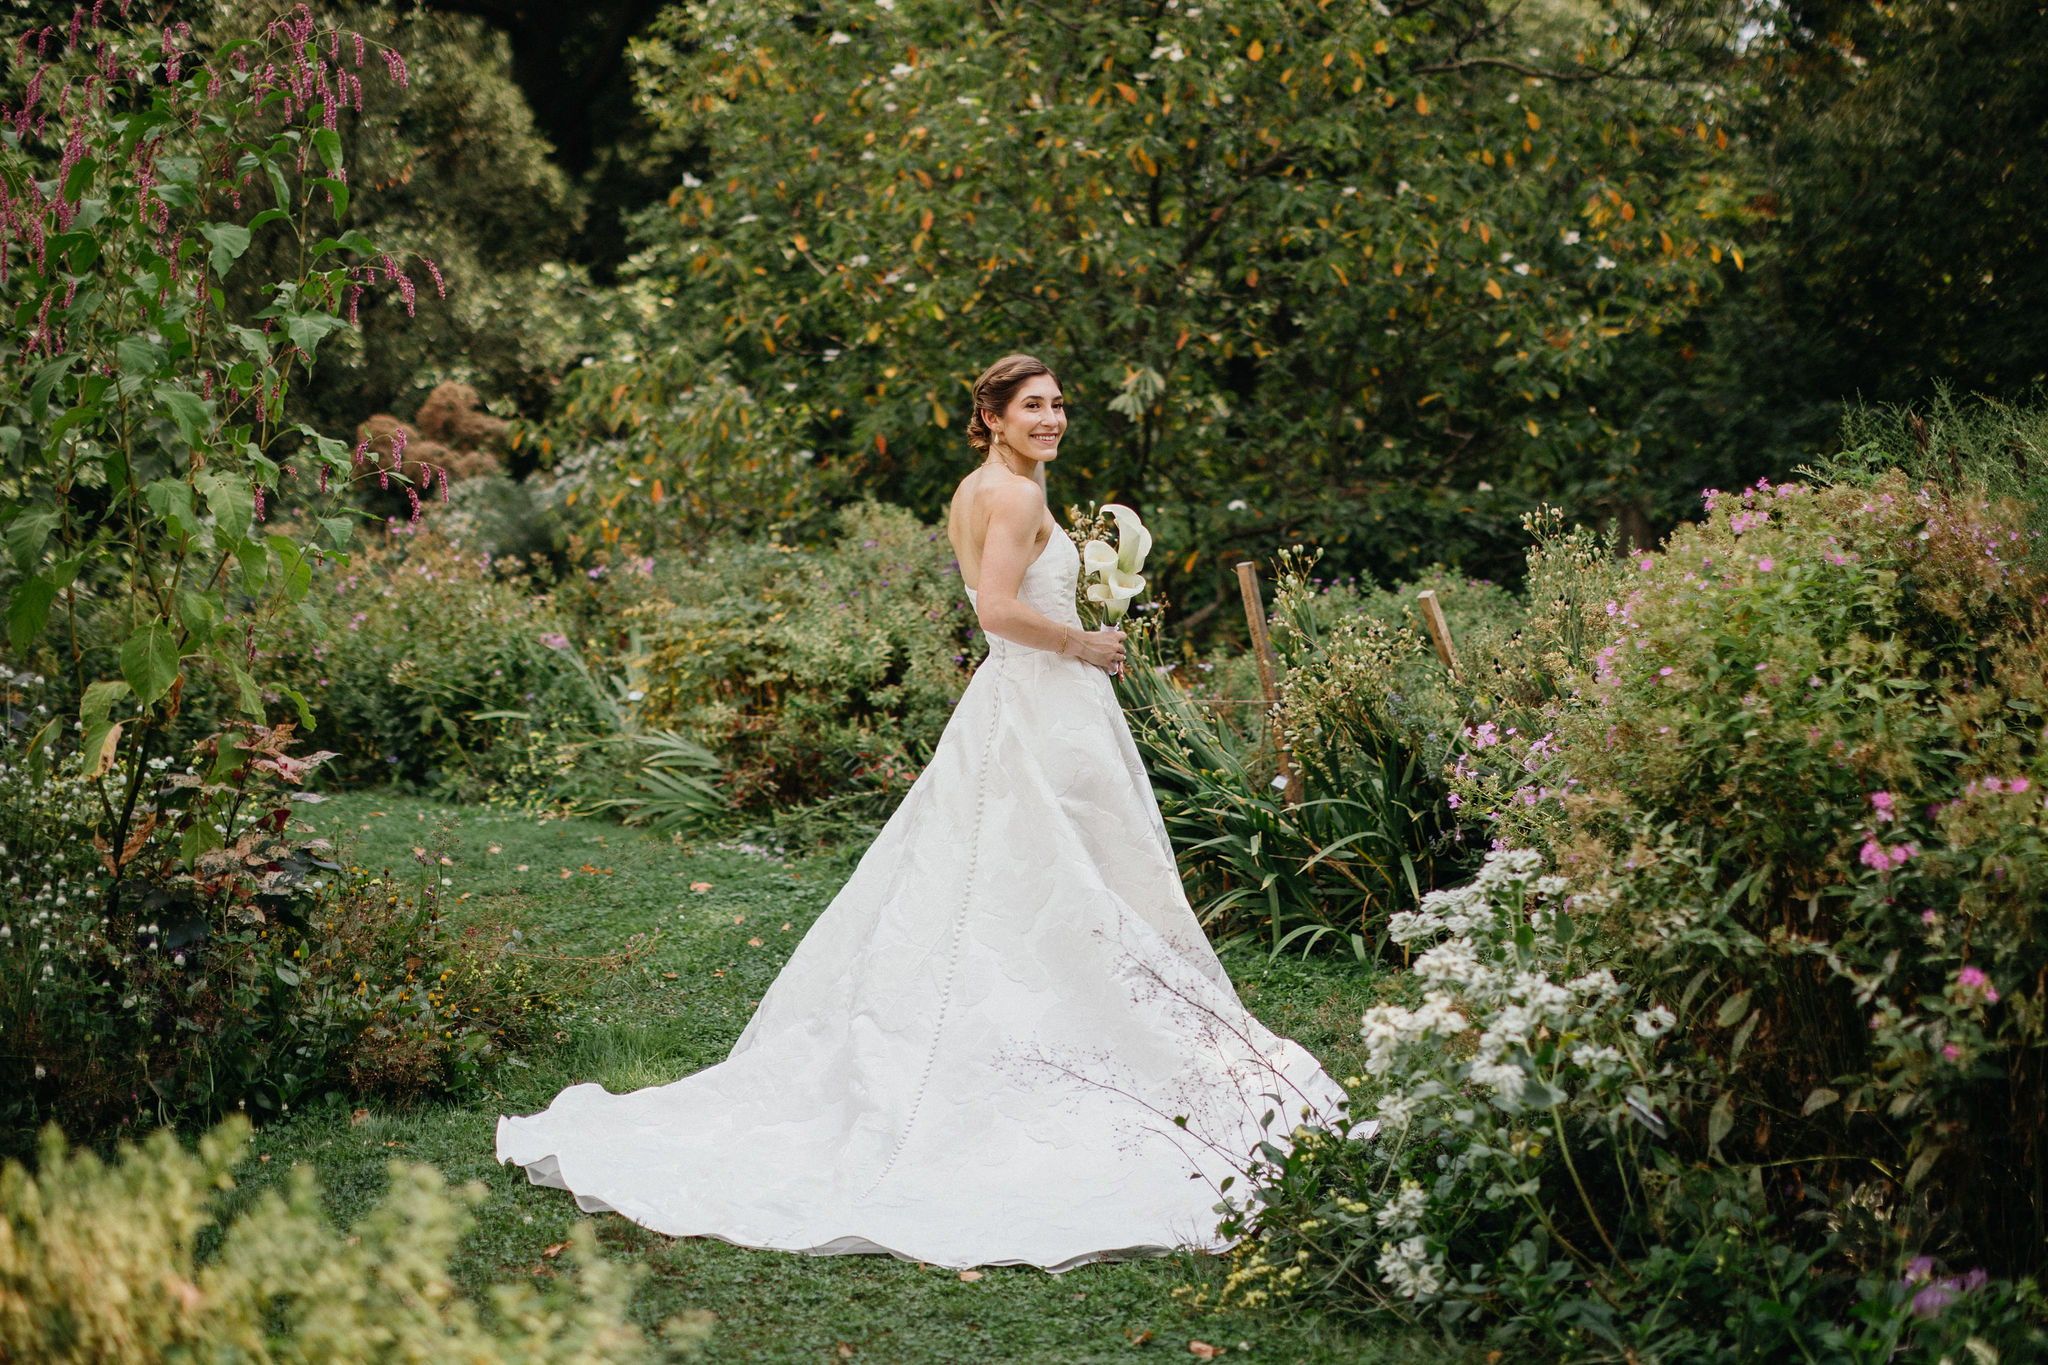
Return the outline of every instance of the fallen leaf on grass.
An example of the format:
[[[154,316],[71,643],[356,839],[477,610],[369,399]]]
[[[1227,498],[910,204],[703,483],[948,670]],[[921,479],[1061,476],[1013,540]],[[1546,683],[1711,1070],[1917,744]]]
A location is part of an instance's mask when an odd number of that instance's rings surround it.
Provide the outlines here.
[[[1226,1348],[1216,1346],[1197,1340],[1189,1340],[1188,1349],[1190,1354],[1203,1361],[1211,1361],[1226,1353]]]
[[[836,1344],[836,1354],[843,1359],[850,1359],[855,1353],[855,1348],[849,1343],[843,1341]]]
[[[984,1279],[984,1272],[977,1270],[965,1270],[958,1273],[958,1279],[962,1282],[972,1283]]]
[[[712,888],[712,883],[701,881],[693,881],[690,885],[691,891],[697,893],[709,892]]]
[[[748,939],[748,946],[757,947],[764,946],[764,941],[758,937]]]
[[[786,932],[792,928],[791,924],[787,922],[781,926],[781,931]]]
[[[370,1116],[369,1111],[365,1108],[359,1108],[352,1111],[351,1116],[351,1126],[359,1125],[368,1120]]]
[[[488,847],[488,852],[492,854],[502,853],[502,846],[494,844]]]
[[[733,923],[737,925],[743,922],[745,918],[744,912],[734,916]]]
[[[560,870],[560,879],[570,879],[573,875],[572,871],[565,867]]]
[[[1132,1329],[1125,1329],[1125,1333],[1130,1345],[1136,1347],[1148,1344],[1153,1338],[1153,1333],[1149,1330],[1139,1332]]]
[[[671,980],[677,979],[678,974],[674,972],[664,972],[662,975],[664,979]]]
[[[529,864],[519,864],[515,869],[522,872],[529,870]]]
[[[570,1247],[571,1243],[566,1242],[550,1245],[543,1250],[542,1255],[550,1260],[559,1256],[562,1252]]]

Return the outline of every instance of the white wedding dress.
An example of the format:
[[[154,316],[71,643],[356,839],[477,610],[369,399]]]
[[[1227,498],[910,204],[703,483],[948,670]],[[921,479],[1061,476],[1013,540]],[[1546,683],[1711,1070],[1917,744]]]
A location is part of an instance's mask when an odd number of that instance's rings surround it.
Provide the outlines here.
[[[1265,1137],[1281,1143],[1306,1110],[1331,1120],[1344,1094],[1302,1047],[1272,1034],[1244,1010],[1187,902],[1161,817],[1108,676],[1074,659],[993,638],[929,763],[843,888],[798,946],[725,1061],[667,1085],[617,1096],[592,1083],[568,1087],[543,1114],[499,1120],[497,1158],[525,1167],[533,1183],[570,1190],[585,1211],[614,1211],[657,1232],[818,1254],[882,1252],[947,1267],[1023,1263],[1056,1271],[1093,1260],[1189,1247],[1218,1250],[1218,1189]],[[1075,626],[1076,547],[1058,533],[1024,575],[1019,599],[1053,620]]]

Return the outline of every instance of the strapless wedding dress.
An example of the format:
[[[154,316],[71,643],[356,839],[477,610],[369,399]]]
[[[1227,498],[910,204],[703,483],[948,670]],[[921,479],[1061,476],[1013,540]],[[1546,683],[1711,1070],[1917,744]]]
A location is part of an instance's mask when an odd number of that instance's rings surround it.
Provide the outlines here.
[[[533,1183],[572,1191],[583,1210],[616,1212],[655,1231],[819,1254],[882,1252],[947,1267],[1022,1263],[1058,1271],[1090,1260],[1188,1247],[1218,1250],[1218,1189],[1266,1136],[1281,1142],[1307,1110],[1327,1122],[1344,1094],[1302,1047],[1271,1034],[1243,1008],[1187,902],[1161,817],[1108,676],[1074,659],[993,638],[929,763],[850,879],[802,940],[725,1061],[666,1085],[617,1096],[592,1083],[568,1087],[543,1114],[499,1119],[497,1158],[525,1167]],[[1051,619],[1075,626],[1076,548],[1057,533],[1025,574],[1019,598]]]

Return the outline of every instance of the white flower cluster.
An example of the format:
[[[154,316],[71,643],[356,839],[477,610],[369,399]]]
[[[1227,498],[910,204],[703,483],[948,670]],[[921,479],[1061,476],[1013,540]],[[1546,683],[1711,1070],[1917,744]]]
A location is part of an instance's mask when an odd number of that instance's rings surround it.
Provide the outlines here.
[[[1529,1130],[1531,1112],[1576,1103],[1603,1115],[1621,1112],[1625,1095],[1644,1077],[1639,1039],[1654,1040],[1675,1025],[1672,1012],[1659,1004],[1630,1014],[1631,991],[1607,969],[1583,961],[1581,941],[1563,933],[1566,883],[1543,872],[1540,856],[1529,850],[1497,850],[1470,885],[1429,895],[1417,911],[1393,916],[1391,937],[1420,948],[1411,970],[1423,993],[1421,1006],[1378,1005],[1363,1014],[1366,1074],[1396,1081],[1377,1101],[1377,1114],[1396,1140],[1426,1112],[1449,1151],[1434,1191],[1410,1179],[1395,1193],[1344,1210],[1371,1221],[1384,1242],[1376,1264],[1382,1281],[1401,1299],[1426,1299],[1450,1291],[1442,1250],[1432,1250],[1429,1226],[1433,1204],[1463,1206],[1499,1191],[1526,1188],[1528,1161],[1538,1158],[1547,1139]]]
[[[1445,1282],[1444,1265],[1441,1253],[1430,1254],[1425,1236],[1418,1234],[1398,1242],[1383,1244],[1376,1266],[1384,1280],[1398,1296],[1409,1299],[1432,1298],[1441,1293]]]

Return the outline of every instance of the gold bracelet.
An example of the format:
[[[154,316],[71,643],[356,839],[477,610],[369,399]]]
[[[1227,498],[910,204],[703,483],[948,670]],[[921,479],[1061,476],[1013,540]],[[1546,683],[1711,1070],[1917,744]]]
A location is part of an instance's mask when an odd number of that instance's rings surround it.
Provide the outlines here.
[[[1071,628],[1062,625],[1062,643],[1059,653],[1059,657],[1066,657],[1071,643]]]

